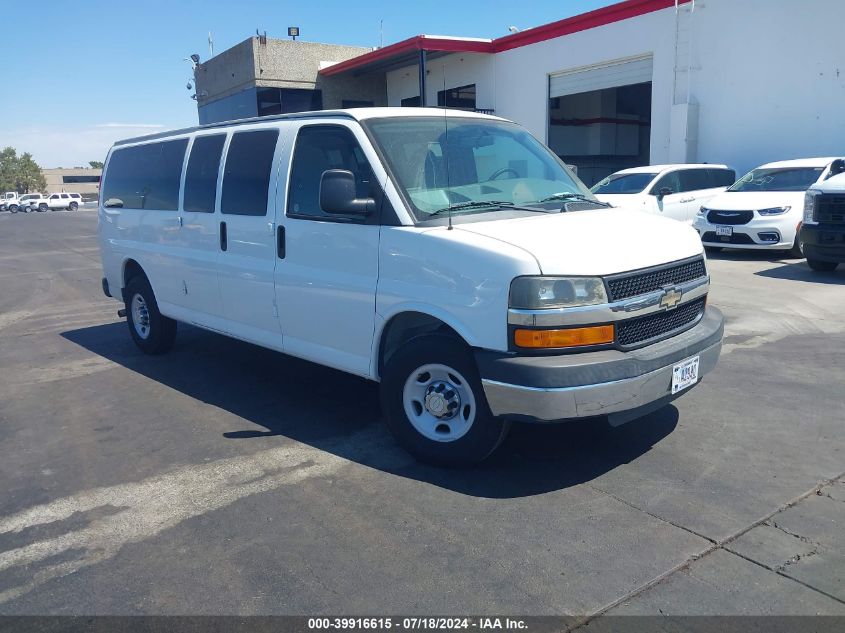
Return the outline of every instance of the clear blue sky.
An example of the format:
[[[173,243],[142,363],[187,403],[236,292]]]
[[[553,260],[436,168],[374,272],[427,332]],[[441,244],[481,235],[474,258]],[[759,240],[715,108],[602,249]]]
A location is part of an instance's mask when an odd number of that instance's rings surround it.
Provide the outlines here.
[[[217,53],[262,30],[270,37],[285,37],[288,25],[299,25],[303,40],[366,46],[379,45],[379,20],[383,20],[384,45],[421,33],[490,38],[506,35],[509,24],[523,28],[542,24],[611,4],[611,0],[536,0],[532,1],[476,0],[431,1],[373,0],[252,1],[186,0],[131,2],[108,0],[36,0],[32,2],[13,0],[4,3],[3,24],[14,25],[15,36],[5,42],[0,60],[4,96],[0,101],[0,147],[11,145],[21,152],[29,150],[43,167],[86,165],[89,160],[101,160],[114,140],[147,132],[196,124],[196,106],[184,84],[192,75],[186,56],[196,52],[205,60],[209,54],[206,34],[211,31]]]

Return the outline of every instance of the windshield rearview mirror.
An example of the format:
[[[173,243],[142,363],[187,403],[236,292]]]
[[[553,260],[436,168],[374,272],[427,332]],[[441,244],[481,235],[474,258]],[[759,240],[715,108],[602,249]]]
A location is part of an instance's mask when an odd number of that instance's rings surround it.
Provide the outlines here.
[[[321,209],[326,213],[330,214],[367,216],[374,211],[375,201],[371,198],[357,198],[355,176],[351,171],[338,169],[325,170],[321,177],[319,197]]]

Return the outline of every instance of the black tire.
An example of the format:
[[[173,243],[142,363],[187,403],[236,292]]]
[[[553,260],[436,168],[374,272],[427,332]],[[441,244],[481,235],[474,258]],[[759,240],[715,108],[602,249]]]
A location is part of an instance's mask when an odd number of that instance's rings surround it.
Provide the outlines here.
[[[793,246],[787,253],[789,257],[794,258],[804,258],[803,249],[803,243],[800,238],[800,234],[796,234],[795,240]]]
[[[131,336],[136,344],[145,354],[158,355],[168,352],[173,346],[175,340],[177,328],[176,321],[162,315],[159,311],[153,291],[146,277],[142,275],[135,275],[127,283],[124,296],[127,315],[127,322]],[[136,296],[141,297],[138,301],[138,307],[143,306],[140,313],[145,313],[146,325],[141,321],[136,322],[135,307]]]
[[[718,247],[705,245],[704,248],[705,251],[710,254],[722,252],[723,248],[722,247]]]
[[[44,212],[48,211],[48,205],[45,203],[40,203],[38,207],[38,211],[40,212]]]
[[[838,265],[838,263],[807,258],[807,263],[810,268],[815,271],[820,272],[830,272],[836,269]]]
[[[78,208],[78,203],[76,202],[71,202],[68,207],[70,211],[76,211]]]
[[[445,335],[427,335],[411,340],[394,353],[384,369],[381,384],[381,402],[387,425],[401,446],[418,459],[428,463],[454,466],[478,463],[488,457],[503,441],[509,429],[509,423],[492,415],[485,397],[474,359],[468,347],[461,340]],[[468,430],[454,440],[440,441],[427,437],[417,429],[406,412],[405,404],[406,386],[417,371],[427,365],[440,365],[455,371],[448,375],[459,385],[458,389],[471,391],[471,398],[465,393],[465,401],[458,396],[456,406],[458,413],[451,418],[440,423],[430,432],[435,433],[437,428],[455,425],[459,433],[465,412],[473,415]],[[436,420],[418,401],[420,414]],[[425,371],[417,377],[424,377],[416,384],[423,390]],[[449,387],[441,392],[448,397],[455,394]],[[436,382],[428,385],[427,389],[437,391],[439,387]],[[474,399],[474,411],[469,403]],[[451,410],[453,400],[446,407]],[[463,378],[466,382],[460,380],[456,374]]]
[[[14,204],[12,205],[10,205],[9,210],[11,213],[17,213],[18,209],[19,211],[19,206]]]

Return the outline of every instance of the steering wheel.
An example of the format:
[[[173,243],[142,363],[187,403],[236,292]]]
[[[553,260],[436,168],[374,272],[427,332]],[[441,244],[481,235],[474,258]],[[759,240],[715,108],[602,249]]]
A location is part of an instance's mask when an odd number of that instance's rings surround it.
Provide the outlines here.
[[[493,173],[486,181],[492,181],[497,179],[501,176],[509,172],[515,177],[519,179],[519,173],[515,170],[509,167],[505,167],[498,170]]]

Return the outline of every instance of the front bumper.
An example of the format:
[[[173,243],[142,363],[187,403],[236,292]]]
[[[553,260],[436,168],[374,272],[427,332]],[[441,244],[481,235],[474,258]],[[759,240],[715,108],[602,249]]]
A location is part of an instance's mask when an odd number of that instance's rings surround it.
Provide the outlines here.
[[[644,415],[686,392],[689,388],[673,396],[671,390],[673,367],[677,362],[699,355],[699,379],[714,368],[718,360],[724,331],[724,317],[718,309],[709,306],[700,322],[687,331],[649,346],[628,352],[612,350],[555,356],[522,356],[482,350],[476,351],[476,358],[486,398],[494,415],[516,420],[543,422],[608,415],[612,424],[620,424]]]
[[[796,230],[800,223],[800,219],[790,213],[779,216],[754,217],[749,223],[737,225],[727,225],[711,223],[704,217],[696,217],[692,226],[698,231],[703,243],[709,246],[715,246],[725,248],[748,249],[764,249],[781,250],[793,248],[796,235]],[[730,226],[732,232],[732,236],[722,236],[716,235],[717,227]]]
[[[840,263],[845,262],[845,225],[827,225],[823,224],[809,225],[804,224],[801,230],[801,238],[803,242],[803,251],[806,258],[816,260]]]

